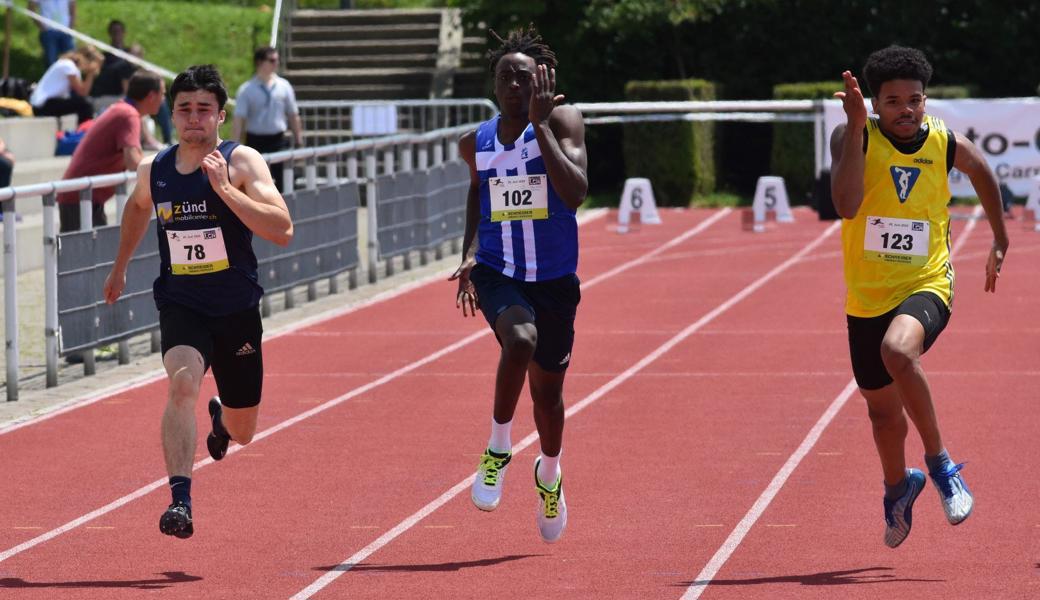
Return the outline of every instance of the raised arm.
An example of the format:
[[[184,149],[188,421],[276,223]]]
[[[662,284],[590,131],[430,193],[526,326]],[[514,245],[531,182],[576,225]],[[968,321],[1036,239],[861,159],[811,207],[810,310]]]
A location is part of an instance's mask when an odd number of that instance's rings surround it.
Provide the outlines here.
[[[588,191],[587,168],[587,158],[584,135],[584,124],[581,114],[575,107],[567,105],[559,106],[565,96],[555,94],[556,79],[555,70],[538,64],[538,70],[532,80],[532,94],[529,107],[529,119],[533,126],[549,179],[557,193],[569,208],[576,209],[582,204]]]
[[[954,167],[966,175],[969,179],[984,209],[994,237],[993,244],[987,261],[985,291],[995,293],[995,286],[1009,245],[1009,241],[1004,222],[1003,206],[1000,195],[998,181],[982,154],[974,144],[960,133],[955,134],[956,144]]]
[[[228,165],[219,151],[214,151],[203,159],[202,168],[206,173],[213,188],[240,220],[258,236],[281,246],[287,246],[293,235],[293,224],[286,204],[274,184],[267,165],[256,150],[247,146],[238,146],[231,155],[231,165],[234,169],[233,182],[230,175]]]
[[[850,219],[855,217],[863,201],[863,183],[865,163],[865,156],[863,150],[863,139],[867,116],[864,99],[857,80],[849,71],[844,71],[843,76],[845,91],[834,93],[835,97],[841,99],[847,116],[847,123],[836,127],[830,140],[832,158],[831,181],[832,200],[837,212],[842,218]]]

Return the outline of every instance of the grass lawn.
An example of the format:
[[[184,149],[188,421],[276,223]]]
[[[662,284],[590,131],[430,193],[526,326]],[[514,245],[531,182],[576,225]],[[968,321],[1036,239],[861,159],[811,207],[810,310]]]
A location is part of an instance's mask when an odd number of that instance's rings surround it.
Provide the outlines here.
[[[220,69],[233,96],[239,84],[252,76],[252,49],[269,41],[272,15],[269,8],[172,0],[155,1],[137,0],[91,0],[77,2],[77,29],[92,37],[107,42],[107,23],[113,19],[119,19],[127,25],[126,42],[128,46],[136,42],[145,48],[144,58],[176,73],[193,64],[213,63]],[[24,15],[14,14],[11,47],[11,72],[14,76],[36,81],[44,71],[36,26]],[[17,5],[26,6],[28,0],[16,0]]]

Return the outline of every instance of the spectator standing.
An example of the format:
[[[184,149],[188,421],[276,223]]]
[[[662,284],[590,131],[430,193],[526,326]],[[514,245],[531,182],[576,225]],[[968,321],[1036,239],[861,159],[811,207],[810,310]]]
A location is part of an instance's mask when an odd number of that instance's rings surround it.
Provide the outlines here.
[[[141,118],[145,115],[154,115],[165,98],[165,83],[159,75],[140,69],[130,79],[126,98],[110,106],[94,123],[77,147],[63,178],[68,179],[136,170],[143,157],[141,146]],[[67,192],[58,195],[59,212],[61,233],[80,229],[79,192]],[[114,188],[108,187],[93,190],[93,222],[95,226],[106,225],[107,221],[103,208],[105,202],[114,195]]]
[[[92,86],[90,92],[96,114],[100,114],[107,107],[125,97],[129,80],[137,68],[134,64],[110,52],[103,52],[104,60],[99,73]],[[119,50],[128,51],[124,45],[125,37],[125,24],[118,20],[112,20],[107,27],[111,46]]]
[[[257,49],[254,54],[255,76],[240,86],[237,92],[232,138],[240,143],[247,144],[262,153],[276,152],[290,147],[285,133],[291,128],[294,145],[302,148],[302,127],[294,90],[289,82],[276,74],[279,64],[279,55],[275,47],[265,46]],[[273,177],[280,190],[281,177]]]
[[[104,60],[103,56],[94,46],[84,46],[63,55],[50,66],[41,78],[30,99],[34,112],[38,116],[62,116],[66,114],[76,114],[80,125],[93,117],[94,112],[92,103],[86,98]]]
[[[35,20],[40,31],[39,38],[44,53],[45,67],[49,67],[63,54],[70,52],[74,49],[74,42],[71,35]],[[76,0],[29,0],[29,9],[44,17],[71,29],[75,29],[76,13]]]

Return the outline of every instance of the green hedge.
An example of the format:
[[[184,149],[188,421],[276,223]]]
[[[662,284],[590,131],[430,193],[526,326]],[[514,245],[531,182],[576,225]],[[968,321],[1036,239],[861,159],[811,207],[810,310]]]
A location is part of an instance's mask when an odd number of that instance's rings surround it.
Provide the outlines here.
[[[631,123],[624,126],[624,148],[625,170],[627,177],[645,177],[651,180],[657,203],[666,206],[686,206],[698,195],[710,194],[715,191],[715,172],[713,153],[714,124],[710,122],[671,121],[667,122]],[[709,81],[707,80],[629,81],[624,89],[628,101],[670,101],[715,100],[715,85]]]
[[[801,204],[812,188],[815,174],[814,142],[813,123],[787,123],[779,122],[774,125],[773,141],[771,156],[771,174],[780,176],[784,178],[788,194],[792,204]],[[773,98],[779,100],[828,99],[832,97],[834,92],[844,89],[841,81],[827,82],[783,83],[773,87]]]

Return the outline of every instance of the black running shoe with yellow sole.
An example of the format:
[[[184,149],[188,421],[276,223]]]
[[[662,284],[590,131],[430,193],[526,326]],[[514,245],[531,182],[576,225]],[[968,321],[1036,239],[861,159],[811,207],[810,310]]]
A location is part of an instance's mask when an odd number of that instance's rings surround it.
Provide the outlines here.
[[[209,401],[208,410],[211,417],[212,426],[212,430],[207,437],[207,446],[210,456],[216,461],[221,460],[226,454],[231,439],[222,422],[222,405],[219,398],[215,396]]]
[[[179,501],[171,504],[161,516],[159,524],[160,530],[163,534],[173,536],[182,539],[190,538],[194,532],[193,528],[191,508],[188,504]]]

